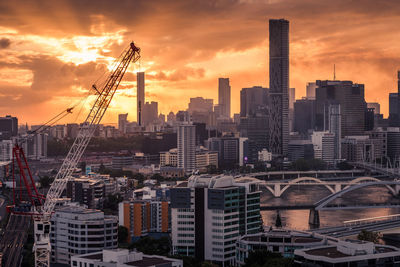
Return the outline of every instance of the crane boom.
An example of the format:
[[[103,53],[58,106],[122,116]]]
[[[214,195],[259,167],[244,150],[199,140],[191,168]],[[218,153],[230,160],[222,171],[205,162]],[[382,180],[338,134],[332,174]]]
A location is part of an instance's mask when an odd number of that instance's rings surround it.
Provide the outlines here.
[[[50,229],[50,217],[55,208],[56,202],[66,187],[67,183],[81,158],[96,128],[99,124],[105,113],[131,61],[136,62],[140,57],[140,49],[131,41],[129,48],[123,55],[121,60],[110,74],[107,79],[103,88],[97,91],[97,97],[86,119],[82,125],[79,132],[51,186],[47,194],[46,199],[41,211],[41,216],[35,222],[35,267],[50,266],[50,241],[49,237]]]

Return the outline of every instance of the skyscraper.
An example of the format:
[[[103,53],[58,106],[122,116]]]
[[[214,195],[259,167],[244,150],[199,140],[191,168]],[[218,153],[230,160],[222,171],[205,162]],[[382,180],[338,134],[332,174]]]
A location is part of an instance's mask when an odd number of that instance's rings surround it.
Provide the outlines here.
[[[341,159],[341,113],[340,104],[338,103],[330,103],[327,108],[327,112],[328,118],[326,128],[330,133],[334,133],[335,134],[334,141],[334,159]]]
[[[289,86],[289,21],[282,19],[273,19],[269,21],[269,57],[270,55],[269,63],[270,97],[271,103],[270,126],[271,132],[269,142],[271,153],[279,155],[286,155],[288,150],[289,130],[289,98],[288,94]]]
[[[328,122],[327,113],[325,110],[329,105],[331,103],[340,103],[341,119],[341,137],[356,135],[364,135],[365,110],[366,104],[364,98],[364,84],[355,84],[351,81],[329,81],[327,80],[323,81],[317,80],[316,97],[316,129],[320,131],[328,130],[325,122]]]
[[[128,123],[127,119],[128,113],[124,113],[126,114],[119,114],[118,117],[118,130],[123,133],[126,133],[127,121]]]
[[[254,86],[250,88],[243,88],[240,93],[240,117],[253,116],[260,112],[265,113],[268,106],[269,98],[269,88],[264,88],[260,86]]]
[[[400,125],[400,77],[400,69],[398,72],[398,92],[396,93],[390,93],[389,96],[389,126],[395,127],[399,127]]]
[[[304,98],[302,99],[297,100],[294,104],[294,131],[297,132],[302,135],[306,137],[309,132],[309,130],[314,129],[315,119],[315,100],[312,100]]]
[[[308,84],[307,82],[306,89],[306,98],[310,100],[315,100],[315,96],[316,88],[317,86],[315,82],[309,82]]]
[[[140,126],[142,125],[143,105],[144,107],[145,101],[145,73],[143,72],[137,72],[137,121]]]
[[[0,140],[10,139],[13,136],[17,136],[18,134],[18,119],[9,115],[4,116],[6,117],[0,117]]]
[[[221,108],[220,113],[222,116],[230,118],[231,108],[231,87],[229,83],[229,78],[219,78],[218,92],[218,96],[219,100],[218,99],[218,104]]]
[[[183,124],[178,127],[177,137],[178,155],[178,168],[181,168],[185,170],[185,172],[189,173],[195,170],[196,164],[196,126],[189,124]]]

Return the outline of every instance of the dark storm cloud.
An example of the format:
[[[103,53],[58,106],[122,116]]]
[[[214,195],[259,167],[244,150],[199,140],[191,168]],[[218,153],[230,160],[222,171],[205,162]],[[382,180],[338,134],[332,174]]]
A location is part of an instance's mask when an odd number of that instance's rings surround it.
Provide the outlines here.
[[[9,39],[5,38],[1,38],[0,41],[0,49],[4,49],[9,47],[11,43],[11,41]]]

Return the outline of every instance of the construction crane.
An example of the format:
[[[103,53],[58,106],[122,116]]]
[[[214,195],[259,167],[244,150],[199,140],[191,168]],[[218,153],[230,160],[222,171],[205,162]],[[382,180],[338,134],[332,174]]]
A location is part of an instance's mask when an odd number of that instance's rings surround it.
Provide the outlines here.
[[[37,207],[42,205],[45,199],[44,195],[40,194],[37,189],[23,148],[24,143],[29,142],[29,139],[33,138],[37,135],[44,132],[53,125],[71,113],[75,106],[72,106],[62,111],[37,129],[33,131],[29,131],[26,136],[16,139],[12,151],[12,170],[13,192],[13,204],[6,207],[8,213],[22,215],[35,215],[35,211],[32,211],[32,207]]]
[[[38,216],[34,216],[34,241],[35,267],[46,267],[50,266],[50,253],[51,249],[50,242],[50,219],[55,207],[57,201],[66,187],[66,185],[83,154],[95,130],[99,124],[105,113],[131,61],[135,62],[139,60],[140,56],[140,49],[132,41],[127,50],[122,54],[120,59],[115,66],[108,77],[102,88],[92,87],[95,89],[97,97],[78,133],[76,138],[61,166],[47,194],[43,205],[38,213]]]

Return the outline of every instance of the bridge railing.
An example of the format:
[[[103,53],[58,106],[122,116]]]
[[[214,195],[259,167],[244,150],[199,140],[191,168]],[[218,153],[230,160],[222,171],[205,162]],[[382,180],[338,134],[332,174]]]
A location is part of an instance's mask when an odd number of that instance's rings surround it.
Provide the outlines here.
[[[355,226],[374,223],[385,221],[385,222],[392,221],[400,220],[400,214],[395,214],[391,215],[381,216],[368,218],[352,220],[344,221],[343,224],[345,226]]]

